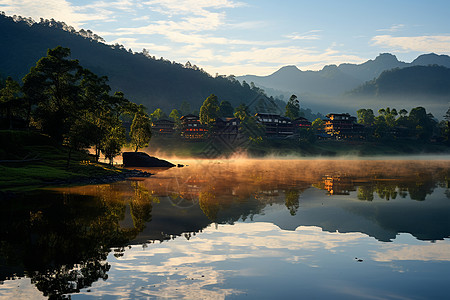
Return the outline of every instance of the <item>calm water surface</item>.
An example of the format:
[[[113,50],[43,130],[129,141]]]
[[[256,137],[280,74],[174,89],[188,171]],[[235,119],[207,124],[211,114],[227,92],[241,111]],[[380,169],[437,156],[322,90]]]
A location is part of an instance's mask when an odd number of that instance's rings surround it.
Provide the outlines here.
[[[181,298],[197,299],[449,299],[450,278],[450,160],[366,160],[192,160],[187,167],[150,171],[156,174],[143,180],[132,180],[111,184],[38,191],[26,196],[0,200],[0,299],[74,298],[125,299]]]

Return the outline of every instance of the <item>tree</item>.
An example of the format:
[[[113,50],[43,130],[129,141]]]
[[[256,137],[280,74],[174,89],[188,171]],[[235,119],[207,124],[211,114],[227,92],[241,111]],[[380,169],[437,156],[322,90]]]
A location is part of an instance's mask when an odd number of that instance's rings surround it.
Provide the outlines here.
[[[180,115],[177,109],[173,109],[169,115],[169,118],[173,119],[174,123],[175,122],[179,121],[180,117]]]
[[[67,133],[74,122],[78,118],[77,114],[85,103],[80,101],[79,84],[81,77],[81,68],[77,60],[71,60],[67,58],[70,56],[70,49],[59,46],[47,51],[47,56],[40,59],[36,64],[24,78],[24,91],[31,102],[36,103],[37,107],[33,116],[43,131],[57,140],[62,142],[64,134]]]
[[[357,112],[358,123],[359,123],[366,126],[371,126],[374,124],[375,118],[374,113],[372,109],[359,109]]]
[[[285,116],[291,119],[292,120],[294,120],[300,117],[300,105],[296,95],[292,95],[288,101],[286,107],[286,109]]]
[[[264,129],[262,125],[258,123],[255,117],[250,115],[248,105],[242,104],[236,108],[234,116],[240,119],[239,131],[243,136],[247,137],[250,142],[257,143],[262,142],[264,134]]]
[[[244,104],[240,104],[239,106],[235,108],[235,112],[234,115],[235,117],[241,119],[239,120],[243,120],[246,118],[250,115],[249,107],[248,106]]]
[[[185,115],[190,114],[192,112],[191,108],[190,103],[186,101],[182,101],[180,108],[180,113],[182,116]]]
[[[150,115],[151,121],[155,121],[166,118],[167,117],[165,113],[159,108],[158,108]]]
[[[448,142],[446,143],[450,142],[450,108],[449,108],[444,116],[445,123],[443,127],[443,133],[444,139]]]
[[[122,147],[126,143],[125,133],[125,129],[121,121],[118,118],[114,117],[110,119],[110,123],[105,136],[102,141],[101,150],[105,157],[105,158],[109,160],[112,166],[114,157],[120,154]]]
[[[143,148],[148,146],[152,135],[151,128],[151,121],[147,114],[145,113],[142,105],[140,105],[139,111],[135,115],[131,127],[130,131],[131,143],[135,149],[135,152],[137,152],[139,148]]]
[[[437,124],[434,118],[431,114],[427,114],[426,109],[422,107],[416,107],[411,110],[408,118],[409,123],[409,127],[415,132],[416,137],[422,140],[426,141],[430,139],[433,134],[434,128]]]
[[[219,106],[219,115],[222,117],[233,117],[234,111],[234,109],[229,101],[221,101],[221,102]]]
[[[311,129],[316,133],[321,132],[323,131],[325,127],[325,123],[324,122],[321,118],[317,118],[317,119],[313,121],[311,125]]]
[[[209,126],[212,126],[216,120],[219,116],[219,105],[217,96],[213,94],[211,94],[203,103],[203,104],[200,109],[200,116],[199,116],[201,124]]]
[[[15,81],[9,76],[5,81],[4,87],[0,91],[0,102],[1,108],[6,111],[6,116],[9,125],[9,129],[13,129],[13,116],[14,112],[18,110],[19,104],[19,99],[18,95],[21,89],[19,83]]]
[[[174,128],[174,129],[176,133],[180,133],[181,129],[181,125],[180,114],[177,109],[173,109],[169,116],[169,118],[173,119],[174,123],[175,121]]]

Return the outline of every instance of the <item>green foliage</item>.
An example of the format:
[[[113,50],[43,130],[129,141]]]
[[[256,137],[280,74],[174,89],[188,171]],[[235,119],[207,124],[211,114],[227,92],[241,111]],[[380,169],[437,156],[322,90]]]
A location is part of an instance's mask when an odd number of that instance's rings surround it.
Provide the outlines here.
[[[285,116],[291,119],[292,120],[294,120],[300,117],[300,106],[299,101],[296,95],[292,95],[288,101],[286,107],[286,109]]]
[[[157,108],[150,116],[151,121],[156,121],[158,120],[167,118],[167,115],[159,108]]]
[[[21,100],[19,97],[19,93],[21,89],[19,83],[15,81],[9,76],[4,83],[4,87],[0,89],[0,111],[2,115],[6,115],[7,121],[8,119],[9,129],[13,129],[13,117],[18,115],[20,112],[21,104]]]
[[[371,126],[374,124],[375,118],[374,113],[372,109],[360,109],[357,111],[357,115],[358,123],[362,124],[366,126]]]
[[[40,59],[27,75],[23,79],[24,85],[23,89],[29,99],[33,99],[32,103],[36,103],[37,107],[34,113],[35,118],[43,131],[59,141],[63,141],[63,136],[70,128],[78,116],[77,113],[84,108],[85,102],[81,101],[80,92],[81,68],[77,60],[69,60],[70,53],[70,49],[59,46],[47,51],[47,56]]]
[[[212,93],[203,103],[203,104],[200,109],[200,113],[199,117],[202,124],[210,126],[214,123],[219,116],[219,104],[217,96],[216,96]]]
[[[322,118],[318,118],[312,122],[311,127],[311,128],[314,132],[319,133],[323,131],[325,127],[325,123]]]
[[[125,129],[123,126],[121,121],[117,118],[112,118],[110,126],[107,130],[106,134],[102,140],[101,148],[101,152],[104,154],[105,158],[109,160],[112,166],[114,157],[120,154],[122,148],[126,141],[125,134]]]
[[[236,108],[234,116],[240,119],[239,132],[253,143],[259,144],[258,143],[262,142],[265,131],[264,127],[256,120],[255,116],[250,116],[249,109],[245,104],[241,104]]]
[[[180,117],[180,114],[177,109],[173,109],[169,115],[169,118],[173,119],[174,123],[175,122],[179,121]]]
[[[219,116],[222,117],[233,117],[234,113],[234,109],[229,101],[221,101],[221,102],[219,106]]]
[[[131,143],[137,152],[139,148],[143,148],[148,146],[152,135],[151,128],[151,121],[147,114],[144,111],[142,105],[140,109],[135,115],[131,126],[130,135],[131,139]]]

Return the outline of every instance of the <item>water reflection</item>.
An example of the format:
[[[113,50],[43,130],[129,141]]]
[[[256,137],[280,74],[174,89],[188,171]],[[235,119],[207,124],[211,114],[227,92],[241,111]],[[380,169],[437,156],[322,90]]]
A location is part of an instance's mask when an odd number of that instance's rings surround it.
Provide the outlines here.
[[[405,232],[419,240],[436,241],[450,237],[450,166],[448,161],[342,161],[224,160],[202,160],[188,162],[189,167],[164,170],[150,170],[156,174],[143,180],[121,182],[113,184],[67,188],[45,191],[1,201],[0,216],[0,282],[23,277],[29,277],[33,285],[46,296],[58,298],[95,285],[101,291],[99,279],[106,280],[120,290],[130,271],[144,269],[147,277],[164,275],[168,279],[148,292],[137,293],[133,296],[183,295],[202,295],[213,298],[240,294],[242,290],[220,287],[224,277],[237,276],[231,267],[224,273],[209,265],[201,266],[207,263],[259,257],[270,260],[272,251],[289,248],[289,262],[302,262],[310,267],[321,265],[321,260],[311,261],[311,253],[303,255],[293,251],[315,251],[344,247],[344,243],[354,244],[363,239],[364,243],[374,245],[370,256],[373,261],[384,262],[403,260],[449,260],[448,243],[422,244],[418,247],[399,244],[377,244],[366,236],[385,242],[397,240]],[[138,260],[122,263],[137,253],[130,245],[153,249],[147,255],[168,257],[167,261],[158,266]],[[211,230],[217,226],[224,235],[230,229],[233,235],[225,246],[216,249],[218,241],[208,240]],[[175,255],[177,243],[194,240],[200,249],[183,250]],[[182,288],[181,279],[195,278],[196,287],[189,293]],[[173,240],[158,247],[153,242]],[[183,271],[180,266],[188,263],[193,266]],[[218,224],[236,225],[224,228]],[[213,292],[206,286],[217,286]],[[293,241],[303,246],[294,246]],[[112,270],[111,261],[116,261]],[[319,234],[316,230],[328,232]]]

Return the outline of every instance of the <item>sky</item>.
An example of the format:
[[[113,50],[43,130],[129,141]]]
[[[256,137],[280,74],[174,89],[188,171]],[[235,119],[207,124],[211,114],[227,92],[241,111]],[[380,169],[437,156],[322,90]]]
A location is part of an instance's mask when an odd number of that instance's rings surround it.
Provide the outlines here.
[[[84,0],[0,0],[0,10],[11,16],[31,17],[38,22],[41,18],[62,21],[78,29],[89,29],[104,38],[108,44],[118,43],[137,52],[147,49],[152,56],[160,57],[183,64],[189,61],[211,74],[232,75],[269,75],[283,66],[294,65],[303,70],[321,70],[325,65],[347,63],[361,63],[387,52],[394,54],[400,61],[411,62],[420,54],[433,53],[450,55],[450,0],[374,0],[280,0],[276,1],[262,0],[123,0],[110,1]]]

